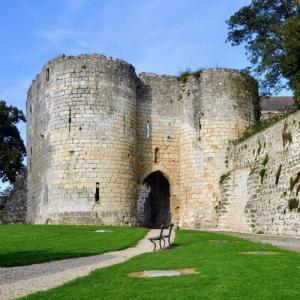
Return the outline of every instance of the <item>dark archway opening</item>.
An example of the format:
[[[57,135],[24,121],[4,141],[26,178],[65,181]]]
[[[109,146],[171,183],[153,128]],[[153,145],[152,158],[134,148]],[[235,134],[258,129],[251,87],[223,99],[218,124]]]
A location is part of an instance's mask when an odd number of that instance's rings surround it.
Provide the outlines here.
[[[161,225],[171,223],[170,204],[170,185],[168,180],[161,171],[156,171],[147,176],[143,183],[144,186],[148,188],[148,193],[144,200],[143,215],[142,225],[149,228],[159,228]]]

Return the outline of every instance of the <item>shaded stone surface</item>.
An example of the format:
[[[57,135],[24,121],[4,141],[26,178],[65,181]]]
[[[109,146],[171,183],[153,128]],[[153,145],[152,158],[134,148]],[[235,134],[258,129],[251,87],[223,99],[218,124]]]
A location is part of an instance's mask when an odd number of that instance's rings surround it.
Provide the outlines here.
[[[168,277],[186,275],[193,274],[197,274],[198,272],[193,268],[189,268],[187,269],[180,269],[160,270],[147,270],[139,272],[134,272],[129,274],[130,277],[146,277],[150,278],[157,277]]]
[[[147,271],[144,271],[144,276],[147,277],[156,277],[173,276],[180,276],[181,274],[181,272],[176,270],[151,270]]]
[[[27,177],[27,171],[23,170],[17,177],[13,187],[10,193],[5,197],[0,197],[0,223],[24,223],[25,219],[26,209],[26,203],[27,183],[26,185]]]
[[[141,225],[150,228],[159,228],[161,225],[170,223],[171,219],[170,208],[170,185],[168,180],[161,171],[156,171],[148,175],[144,181],[144,188],[139,198],[141,200],[143,200],[143,204],[141,208],[143,212],[143,219],[139,221],[141,221]]]

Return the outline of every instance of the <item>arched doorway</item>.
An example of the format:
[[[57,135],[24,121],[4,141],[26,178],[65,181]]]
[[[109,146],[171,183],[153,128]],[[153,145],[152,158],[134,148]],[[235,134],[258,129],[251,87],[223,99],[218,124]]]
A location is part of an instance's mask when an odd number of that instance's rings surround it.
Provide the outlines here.
[[[139,195],[138,204],[138,213],[140,222],[142,226],[150,228],[158,228],[163,224],[167,224],[171,222],[170,205],[170,185],[168,179],[159,171],[155,171],[146,177],[144,181]]]

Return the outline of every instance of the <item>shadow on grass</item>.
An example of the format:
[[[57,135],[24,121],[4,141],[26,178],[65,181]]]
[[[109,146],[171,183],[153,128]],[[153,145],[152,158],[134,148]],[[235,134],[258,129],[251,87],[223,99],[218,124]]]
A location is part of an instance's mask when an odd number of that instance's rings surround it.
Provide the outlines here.
[[[41,263],[46,262],[61,260],[70,258],[87,257],[100,254],[96,253],[68,252],[69,253],[63,252],[39,251],[19,251],[5,254],[0,254],[0,267],[8,267],[23,266]],[[85,265],[86,263],[80,263]],[[74,265],[74,262],[71,264]]]

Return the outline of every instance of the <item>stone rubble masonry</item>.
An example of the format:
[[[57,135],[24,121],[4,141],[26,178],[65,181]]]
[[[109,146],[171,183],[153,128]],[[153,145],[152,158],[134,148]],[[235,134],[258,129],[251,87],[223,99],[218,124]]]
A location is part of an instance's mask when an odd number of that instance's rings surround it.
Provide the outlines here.
[[[0,204],[1,208],[4,207],[0,211],[0,224],[5,223],[21,223],[21,224],[25,222],[26,206],[26,195],[27,171],[23,169],[17,176],[14,184],[9,194],[4,197],[0,197]]]
[[[228,152],[228,176],[221,185],[222,197],[218,208],[219,228],[225,230],[245,232],[276,234],[281,235],[300,235],[300,207],[289,210],[289,200],[294,199],[299,199],[300,183],[300,111],[299,111],[281,120],[272,126],[240,143],[234,144],[232,143]]]
[[[136,75],[134,67],[123,61],[99,55],[82,55],[74,57],[61,56],[52,60],[45,65],[28,91],[27,110],[28,186],[27,214],[26,219],[28,223],[52,223],[138,225],[137,201],[145,178],[154,171],[160,170],[170,182],[170,205],[172,220],[181,226],[193,228],[212,228],[222,219],[219,215],[218,204],[223,201],[219,179],[226,170],[226,158],[229,141],[239,139],[245,127],[254,123],[253,103],[258,96],[257,83],[234,69],[204,69],[199,78],[191,75],[185,83],[172,76],[143,73]],[[99,187],[99,202],[95,198],[97,183]]]

